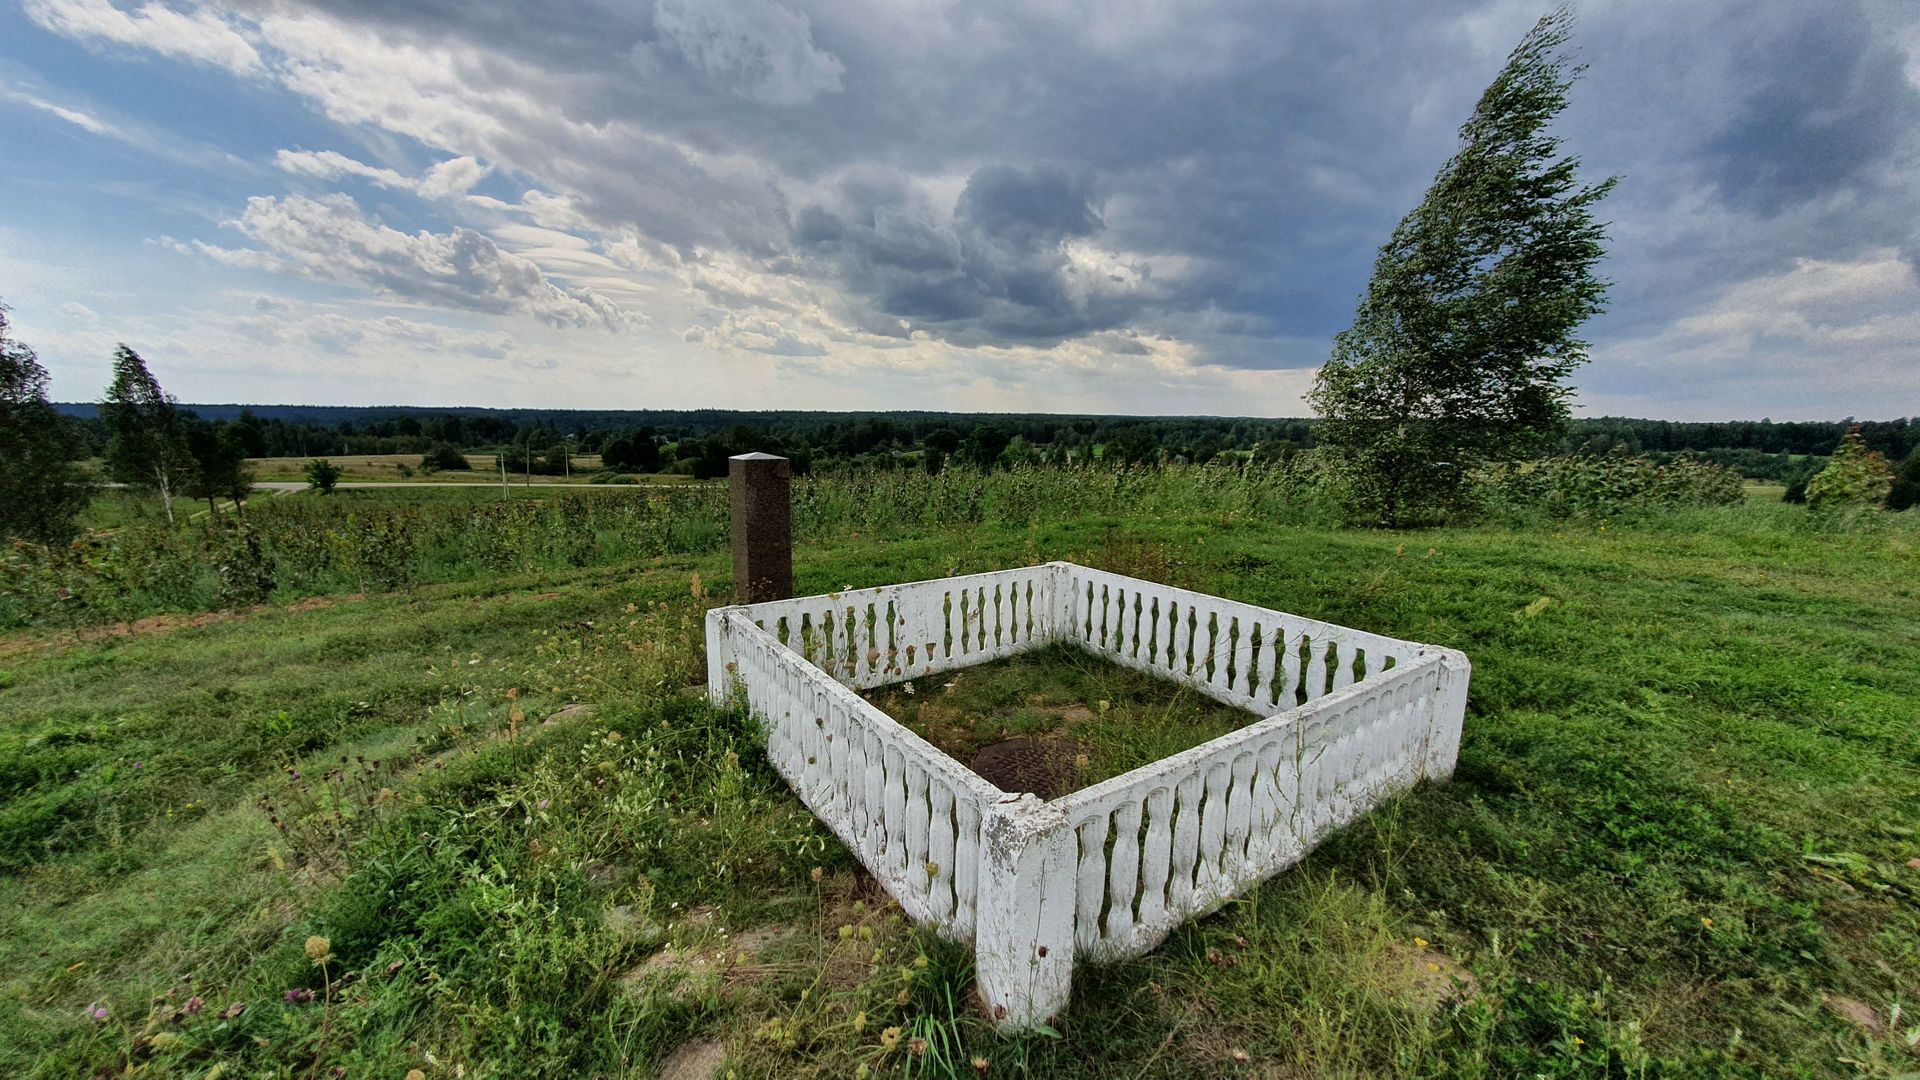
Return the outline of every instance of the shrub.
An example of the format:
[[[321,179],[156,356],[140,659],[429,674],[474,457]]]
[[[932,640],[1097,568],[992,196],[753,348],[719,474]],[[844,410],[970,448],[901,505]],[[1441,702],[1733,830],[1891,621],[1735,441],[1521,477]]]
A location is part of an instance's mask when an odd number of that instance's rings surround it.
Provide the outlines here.
[[[1916,449],[1905,461],[1895,479],[1886,499],[1886,509],[1896,511],[1904,510],[1920,504],[1920,449]]]
[[[310,461],[306,467],[305,473],[310,489],[328,495],[332,494],[341,474],[341,470],[326,459],[316,459]]]
[[[423,455],[422,468],[429,472],[442,470],[451,471],[465,471],[470,469],[470,465],[465,455],[452,445],[445,442],[439,442],[432,445]]]
[[[1736,470],[1683,455],[1667,462],[1617,451],[1605,455],[1556,457],[1510,466],[1496,466],[1480,471],[1473,489],[1483,507],[1490,511],[1531,511],[1555,518],[1615,516],[1627,511],[1735,504],[1744,497],[1742,478]]]
[[[1867,449],[1857,426],[1849,431],[1825,468],[1807,483],[1805,493],[1810,511],[1824,516],[1850,509],[1876,508],[1886,504],[1895,481],[1893,471],[1881,454]]]

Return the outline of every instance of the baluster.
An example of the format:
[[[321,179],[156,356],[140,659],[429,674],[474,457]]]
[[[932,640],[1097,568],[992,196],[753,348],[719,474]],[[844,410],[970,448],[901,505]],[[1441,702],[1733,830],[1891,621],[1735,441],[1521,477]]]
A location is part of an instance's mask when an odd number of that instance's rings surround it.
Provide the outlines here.
[[[979,845],[980,816],[972,792],[962,791],[956,802],[957,825],[953,873],[955,897],[955,928],[957,936],[967,934],[975,926],[980,852]]]
[[[885,748],[881,738],[869,727],[862,732],[865,766],[864,780],[867,827],[864,836],[864,847],[870,866],[881,867],[886,847]]]
[[[1110,890],[1105,923],[1105,938],[1109,943],[1124,944],[1134,925],[1134,907],[1139,869],[1139,832],[1141,813],[1141,804],[1130,797],[1114,810],[1114,839],[1109,866]]]
[[[1256,624],[1250,619],[1244,621],[1236,616],[1233,621],[1234,641],[1231,665],[1232,674],[1231,681],[1227,688],[1235,697],[1249,701],[1253,700],[1255,682],[1253,669],[1256,662],[1253,636]]]
[[[1311,701],[1326,694],[1327,680],[1327,656],[1334,642],[1323,632],[1319,639],[1314,641],[1307,672],[1307,700]]]
[[[1251,829],[1255,756],[1244,752],[1235,756],[1231,764],[1231,779],[1227,803],[1225,841],[1221,864],[1223,884],[1236,884],[1248,877],[1247,843]]]
[[[1196,905],[1205,907],[1222,894],[1222,871],[1221,858],[1226,828],[1226,790],[1230,775],[1226,762],[1212,761],[1204,769],[1205,791],[1201,817],[1196,882]]]
[[[903,760],[901,751],[889,741],[885,747],[885,777],[884,796],[885,856],[881,866],[887,871],[898,875],[904,870],[906,861],[905,820],[905,782],[902,774]]]
[[[1166,787],[1159,787],[1149,792],[1146,803],[1146,830],[1144,843],[1140,889],[1139,924],[1150,931],[1157,929],[1166,921],[1168,881],[1171,867],[1173,791]]]
[[[1100,914],[1107,890],[1108,867],[1105,847],[1109,824],[1107,813],[1103,811],[1086,820],[1078,829],[1078,855],[1076,877],[1076,942],[1079,948],[1089,950],[1096,949],[1101,939]]]
[[[1169,901],[1173,910],[1183,916],[1192,911],[1195,877],[1198,857],[1203,783],[1201,777],[1191,771],[1176,783],[1171,858]]]
[[[931,812],[929,802],[929,779],[925,770],[917,763],[909,763],[906,769],[907,790],[906,809],[907,823],[906,828],[907,846],[906,879],[910,888],[931,900],[933,885],[927,871],[929,861]]]

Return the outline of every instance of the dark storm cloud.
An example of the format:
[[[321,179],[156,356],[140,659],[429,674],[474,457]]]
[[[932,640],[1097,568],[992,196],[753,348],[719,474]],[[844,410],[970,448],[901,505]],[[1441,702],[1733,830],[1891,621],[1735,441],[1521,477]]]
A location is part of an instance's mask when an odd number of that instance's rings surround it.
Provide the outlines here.
[[[1455,147],[1455,131],[1510,49],[1547,4],[1230,3],[1191,9],[1148,4],[1069,7],[983,2],[935,8],[849,3],[550,0],[536,17],[512,0],[259,0],[277,11],[318,8],[400,41],[467,43],[482,53],[488,85],[520,87],[570,123],[514,127],[495,139],[503,167],[570,196],[595,227],[628,227],[684,253],[728,249],[819,285],[852,326],[893,337],[919,330],[963,345],[1044,344],[1114,329],[1179,336],[1228,367],[1299,367],[1321,362],[1327,339],[1348,322],[1377,248]],[[1852,259],[1889,242],[1913,250],[1920,184],[1911,171],[1920,104],[1899,39],[1912,11],[1857,3],[1595,3],[1580,4],[1575,44],[1589,68],[1559,129],[1592,178],[1623,176],[1602,214],[1613,221],[1614,311],[1591,328],[1594,339],[1654,332],[1746,279],[1788,271],[1801,259]],[[640,125],[652,138],[597,137],[615,125]]]
[[[1875,183],[1873,174],[1899,154],[1920,113],[1920,92],[1906,79],[1904,54],[1897,44],[1875,34],[1859,10],[1824,6],[1800,11],[1793,21],[1737,48],[1737,63],[1752,75],[1751,85],[1731,87],[1736,100],[1732,121],[1704,147],[1716,183],[1733,203],[1770,215],[1787,206]]]

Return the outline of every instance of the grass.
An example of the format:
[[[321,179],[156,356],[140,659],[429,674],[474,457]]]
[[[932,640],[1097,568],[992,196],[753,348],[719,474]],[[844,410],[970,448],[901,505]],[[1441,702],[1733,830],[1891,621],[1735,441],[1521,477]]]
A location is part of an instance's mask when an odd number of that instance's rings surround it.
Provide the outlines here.
[[[1056,759],[1046,766],[1060,773],[1063,786],[1042,796],[1053,797],[1108,779],[1200,744],[1259,719],[1254,713],[1225,706],[1189,687],[1115,664],[1072,646],[1056,645],[918,682],[910,694],[904,684],[870,690],[864,695],[890,715],[965,765],[987,746],[1013,738],[1034,740]]]
[[[977,1056],[994,1076],[1384,1075],[1907,1075],[1920,1066],[1910,1048],[1920,994],[1920,680],[1920,539],[1910,515],[1851,529],[1814,527],[1798,508],[1761,503],[1614,523],[1389,533],[1290,525],[1199,509],[1138,518],[1098,512],[1031,524],[907,525],[810,539],[795,550],[799,589],[815,592],[1064,558],[1466,651],[1476,670],[1456,780],[1409,793],[1336,836],[1305,862],[1134,962],[1082,970],[1056,1033],[1001,1039],[971,1013],[967,951],[911,929],[758,756],[747,718],[703,704],[699,615],[728,580],[722,551],[492,576],[171,623],[157,633],[18,632],[0,642],[0,1074],[62,1077],[141,1066],[147,1075],[397,1075],[646,1076],[689,1041],[717,1040],[738,1076],[973,1075]],[[328,978],[302,951],[312,934],[329,938]],[[1851,1001],[1873,1014],[1878,1031],[1842,1018]]]
[[[460,483],[498,482],[499,472],[492,454],[467,454],[469,470],[449,470],[426,473],[421,471],[423,455],[417,454],[339,455],[316,454],[309,456],[257,458],[250,461],[258,480],[305,482],[308,462],[323,457],[341,470],[340,480],[355,482]],[[583,483],[601,468],[599,455],[578,455],[573,458],[574,467],[571,479],[559,476],[537,476],[536,483]],[[524,477],[510,472],[510,477]]]

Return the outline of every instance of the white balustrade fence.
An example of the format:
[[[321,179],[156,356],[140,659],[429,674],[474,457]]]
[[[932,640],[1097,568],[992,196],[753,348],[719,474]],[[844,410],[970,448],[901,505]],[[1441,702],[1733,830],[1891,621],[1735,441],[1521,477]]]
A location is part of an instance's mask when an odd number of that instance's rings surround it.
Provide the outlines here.
[[[1148,952],[1178,925],[1299,860],[1325,835],[1417,781],[1450,776],[1458,749],[1470,668],[1465,655],[1057,561],[1035,567],[711,610],[707,620],[709,693],[717,704],[739,689],[765,726],[769,758],[810,809],[833,830],[914,919],[973,946],[981,998],[1005,1027],[1038,1025],[1065,1007],[1074,960],[1115,960]],[[1229,705],[1267,717],[1207,743],[1049,802],[1002,792],[853,692],[986,662],[1055,642],[1071,642],[1118,663],[1185,683]]]

